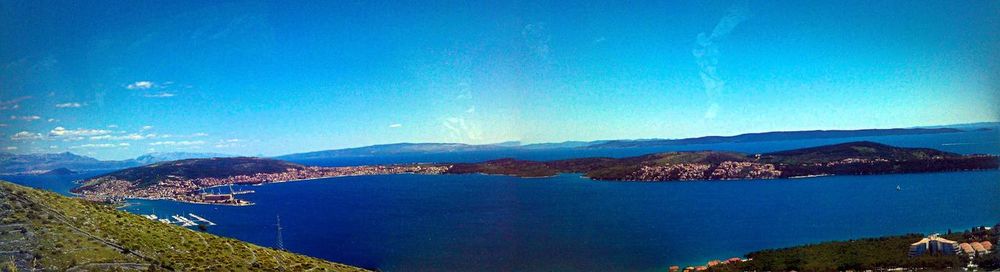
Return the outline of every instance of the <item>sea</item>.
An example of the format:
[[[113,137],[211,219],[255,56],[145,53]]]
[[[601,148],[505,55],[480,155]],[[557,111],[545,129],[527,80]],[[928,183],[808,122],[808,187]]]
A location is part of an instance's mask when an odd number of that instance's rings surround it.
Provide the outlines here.
[[[574,174],[532,179],[483,175],[389,175],[334,178],[253,186],[238,186],[233,189],[256,191],[242,196],[256,205],[241,207],[204,205],[159,201],[131,200],[124,210],[138,214],[155,214],[161,217],[195,214],[218,224],[207,228],[207,232],[351,265],[386,271],[556,271],[577,270],[662,271],[673,265],[702,265],[709,260],[739,257],[753,251],[829,241],[914,233],[926,234],[1000,224],[1000,170],[864,176],[834,176],[778,180],[654,182],[621,182],[593,181]],[[415,162],[478,161],[507,157],[541,160],[599,156],[621,157],[668,151],[719,150],[758,153],[861,140],[908,147],[925,147],[966,154],[1000,154],[1000,134],[996,131],[977,131],[960,133],[675,146],[625,149],[570,149],[346,158],[298,162],[303,164],[330,166]],[[66,194],[76,181],[103,173],[92,172],[60,177],[32,176],[8,176],[1,179]]]

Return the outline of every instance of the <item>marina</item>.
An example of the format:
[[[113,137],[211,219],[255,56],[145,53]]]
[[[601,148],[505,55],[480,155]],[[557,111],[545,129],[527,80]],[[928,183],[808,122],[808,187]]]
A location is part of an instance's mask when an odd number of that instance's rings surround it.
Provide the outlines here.
[[[213,226],[218,225],[213,222],[202,217],[192,213],[188,213],[188,216],[194,219],[190,219],[184,216],[175,214],[169,217],[173,219],[163,218],[159,217],[155,214],[142,214],[142,216],[150,220],[156,221],[167,224],[176,224],[185,227],[191,227],[200,225]]]

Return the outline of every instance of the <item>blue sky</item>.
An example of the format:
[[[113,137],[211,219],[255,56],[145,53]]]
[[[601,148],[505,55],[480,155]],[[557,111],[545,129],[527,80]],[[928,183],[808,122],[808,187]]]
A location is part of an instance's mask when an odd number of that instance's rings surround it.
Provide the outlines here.
[[[836,1],[832,3],[804,3],[800,1],[691,1],[607,3],[486,1],[482,2],[321,1],[290,4],[286,2],[116,1],[97,5],[85,2],[3,1],[0,8],[0,148],[17,153],[69,151],[105,159],[122,159],[153,151],[217,152],[248,155],[270,155],[396,142],[443,142],[488,143],[515,140],[530,142],[635,138],[672,138],[780,130],[884,128],[1000,120],[1000,1]]]

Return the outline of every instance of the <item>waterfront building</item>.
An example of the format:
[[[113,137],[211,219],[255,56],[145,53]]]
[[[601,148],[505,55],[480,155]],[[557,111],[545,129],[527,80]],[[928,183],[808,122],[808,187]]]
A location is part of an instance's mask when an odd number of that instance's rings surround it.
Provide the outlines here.
[[[909,255],[910,257],[921,256],[919,255],[930,254],[954,255],[959,252],[960,245],[956,242],[939,237],[938,234],[933,234],[910,245]]]
[[[233,199],[232,195],[230,194],[206,194],[202,196],[205,201],[229,201]]]

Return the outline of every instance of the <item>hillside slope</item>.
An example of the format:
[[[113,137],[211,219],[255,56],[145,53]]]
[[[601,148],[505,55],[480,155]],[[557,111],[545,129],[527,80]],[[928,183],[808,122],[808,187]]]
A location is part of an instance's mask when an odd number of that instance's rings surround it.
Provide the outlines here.
[[[910,245],[926,236],[918,234],[859,239],[844,241],[834,241],[776,249],[770,249],[753,252],[746,255],[747,261],[730,263],[708,268],[709,271],[860,271],[868,270],[883,271],[894,268],[904,268],[908,271],[920,270],[943,271],[960,271],[968,262],[968,256],[927,254],[917,257],[908,256]],[[992,243],[998,242],[1000,223],[993,228],[978,227],[962,232],[955,232],[942,235],[943,238],[961,243],[988,241]],[[989,255],[977,257],[972,261],[985,271],[994,271],[1000,267],[1000,258],[995,251]]]
[[[104,205],[0,181],[0,260],[5,267],[13,260],[20,271],[39,269],[56,271],[91,270],[156,270],[179,271],[282,271],[296,271],[312,269],[320,271],[365,271],[362,269],[283,251],[276,250],[154,221]]]

